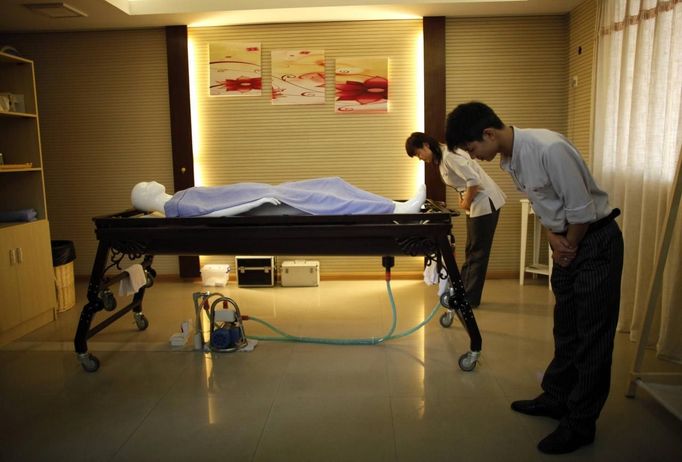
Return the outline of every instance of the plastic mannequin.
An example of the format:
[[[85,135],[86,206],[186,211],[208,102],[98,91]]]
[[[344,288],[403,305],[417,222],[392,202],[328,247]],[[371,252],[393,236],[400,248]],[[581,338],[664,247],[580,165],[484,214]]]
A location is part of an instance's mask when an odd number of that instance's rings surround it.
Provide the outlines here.
[[[166,186],[154,181],[137,183],[133,188],[131,194],[132,205],[138,210],[148,212],[159,212],[171,216],[217,217],[243,214],[265,204],[270,204],[275,206],[286,205],[296,208],[294,204],[286,204],[286,199],[282,200],[275,197],[263,197],[256,200],[251,200],[237,205],[233,205],[201,214],[187,214],[169,213],[169,202],[175,198],[178,202],[178,194],[186,193],[182,190],[174,196],[166,193]],[[426,198],[426,190],[425,185],[420,185],[414,197],[405,202],[396,202],[376,196],[353,187],[338,179],[331,179],[342,182],[347,186],[353,188],[362,194],[367,194],[374,197],[379,203],[385,201],[384,212],[377,213],[394,213],[398,214],[409,213],[418,213]],[[329,199],[330,194],[323,189],[307,191],[319,201]],[[276,194],[280,185],[272,187],[268,185],[262,185]],[[306,182],[294,182],[286,185],[300,185]],[[184,204],[190,199],[183,198]],[[240,184],[229,186],[238,188]],[[208,191],[213,188],[201,188]],[[371,211],[358,213],[376,213]],[[187,192],[196,188],[188,188]],[[286,207],[282,207],[283,215]]]

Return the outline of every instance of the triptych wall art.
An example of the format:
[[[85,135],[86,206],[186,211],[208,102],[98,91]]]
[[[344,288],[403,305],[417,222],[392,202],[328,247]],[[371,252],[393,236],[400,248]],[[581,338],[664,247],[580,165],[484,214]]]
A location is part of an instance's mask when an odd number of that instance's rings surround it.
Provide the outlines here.
[[[326,80],[324,50],[315,49],[271,50],[271,103],[278,106],[291,105],[312,105],[325,103]],[[388,113],[388,57],[340,57],[335,59],[335,74],[334,78],[335,98],[334,111],[339,114],[358,113]],[[261,47],[260,43],[213,42],[209,44],[209,95],[214,96],[262,96],[262,78]]]

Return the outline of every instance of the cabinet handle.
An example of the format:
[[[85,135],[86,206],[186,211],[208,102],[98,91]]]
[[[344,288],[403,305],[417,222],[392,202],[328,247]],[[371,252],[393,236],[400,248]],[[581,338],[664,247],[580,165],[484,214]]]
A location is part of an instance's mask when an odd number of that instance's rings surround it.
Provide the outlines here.
[[[12,266],[16,264],[16,260],[15,249],[10,249],[9,252],[9,256],[10,266]]]
[[[16,262],[19,264],[23,263],[23,252],[21,248],[17,248],[16,251]]]

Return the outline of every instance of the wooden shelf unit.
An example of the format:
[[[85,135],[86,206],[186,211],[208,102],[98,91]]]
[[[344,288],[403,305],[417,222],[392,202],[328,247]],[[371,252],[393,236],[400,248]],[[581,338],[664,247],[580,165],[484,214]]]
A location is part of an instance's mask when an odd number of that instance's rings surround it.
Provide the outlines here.
[[[56,298],[51,253],[50,231],[47,215],[38,113],[33,62],[27,59],[0,52],[0,94],[7,93],[23,95],[24,105],[22,112],[0,111],[0,150],[5,164],[21,165],[17,168],[0,169],[0,211],[4,212],[25,209],[36,209],[38,220],[31,222],[0,222],[0,345],[9,342],[54,319],[56,307]]]

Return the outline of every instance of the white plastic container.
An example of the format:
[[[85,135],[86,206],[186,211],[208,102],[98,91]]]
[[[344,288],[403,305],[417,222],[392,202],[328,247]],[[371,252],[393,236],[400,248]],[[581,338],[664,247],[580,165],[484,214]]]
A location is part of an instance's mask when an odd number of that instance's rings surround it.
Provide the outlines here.
[[[201,267],[202,285],[205,286],[226,286],[229,280],[230,264],[207,264]]]

